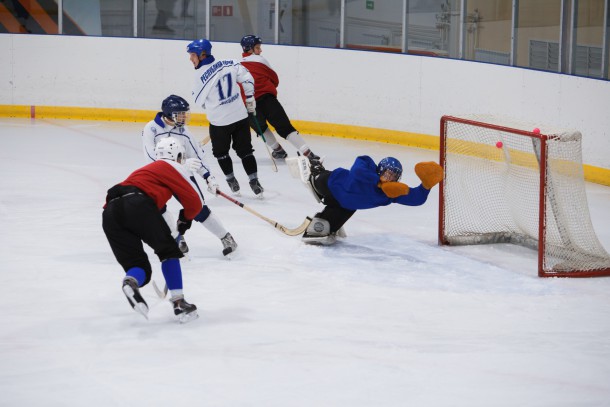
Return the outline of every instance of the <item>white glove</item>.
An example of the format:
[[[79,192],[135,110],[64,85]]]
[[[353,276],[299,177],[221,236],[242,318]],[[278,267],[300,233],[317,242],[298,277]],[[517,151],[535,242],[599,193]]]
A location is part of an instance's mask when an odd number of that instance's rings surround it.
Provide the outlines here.
[[[217,195],[217,192],[219,188],[219,185],[213,175],[210,175],[206,180],[208,186],[207,188],[209,192],[215,195]]]
[[[256,111],[256,102],[254,97],[252,96],[246,98],[246,108],[248,112],[249,113],[253,113],[253,115]]]
[[[194,173],[198,171],[202,166],[202,162],[199,159],[195,158],[187,158],[185,162],[184,166],[189,170]]]

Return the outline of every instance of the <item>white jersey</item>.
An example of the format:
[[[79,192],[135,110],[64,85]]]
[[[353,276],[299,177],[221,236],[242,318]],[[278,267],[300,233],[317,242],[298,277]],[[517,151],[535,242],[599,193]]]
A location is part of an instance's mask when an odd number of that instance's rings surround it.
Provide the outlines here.
[[[198,158],[202,163],[202,167],[196,171],[199,175],[205,179],[211,174],[207,162],[205,153],[200,144],[195,140],[186,126],[181,127],[169,125],[162,120],[162,113],[158,112],[155,119],[146,124],[142,132],[142,140],[145,157],[151,161],[156,161],[156,156],[154,150],[156,145],[160,139],[169,137],[171,136],[181,141],[185,149],[185,154],[186,158]]]
[[[193,92],[194,102],[205,110],[208,119],[211,124],[218,126],[226,126],[247,118],[248,114],[241,96],[241,92],[238,82],[242,85],[246,97],[254,95],[254,79],[248,70],[236,60],[215,60],[211,58],[211,62],[200,66],[196,71],[196,80]]]

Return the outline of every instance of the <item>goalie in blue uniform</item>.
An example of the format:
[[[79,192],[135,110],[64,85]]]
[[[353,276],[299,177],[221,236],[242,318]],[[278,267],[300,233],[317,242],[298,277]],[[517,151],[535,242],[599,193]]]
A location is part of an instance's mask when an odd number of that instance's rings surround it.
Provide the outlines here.
[[[335,242],[337,235],[341,236],[342,227],[357,210],[374,208],[395,203],[411,206],[418,206],[425,203],[431,189],[443,179],[444,173],[442,167],[434,162],[421,162],[415,165],[415,172],[422,182],[419,186],[412,188],[403,183],[399,182],[402,174],[402,165],[396,158],[386,157],[376,164],[370,156],[358,156],[350,169],[338,168],[332,171],[326,170],[318,160],[313,160],[309,166],[308,183],[319,202],[324,204],[325,208],[314,216],[302,238],[304,242],[314,244],[331,244]]]

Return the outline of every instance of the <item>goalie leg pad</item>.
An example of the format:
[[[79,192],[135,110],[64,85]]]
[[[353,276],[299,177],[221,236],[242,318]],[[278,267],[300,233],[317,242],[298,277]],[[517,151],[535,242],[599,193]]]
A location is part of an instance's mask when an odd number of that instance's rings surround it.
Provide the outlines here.
[[[311,222],[306,229],[305,234],[311,236],[328,236],[330,233],[330,223],[325,219],[317,217],[314,217]]]
[[[311,174],[310,167],[310,162],[306,157],[302,156],[287,158],[286,162],[289,168],[291,175],[295,178],[300,178],[303,183],[307,183]]]

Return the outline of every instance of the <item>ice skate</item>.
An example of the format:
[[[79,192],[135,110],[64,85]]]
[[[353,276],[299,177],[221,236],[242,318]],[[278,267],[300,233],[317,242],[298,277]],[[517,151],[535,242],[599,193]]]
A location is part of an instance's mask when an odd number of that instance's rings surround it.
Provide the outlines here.
[[[227,233],[222,239],[221,237],[221,241],[223,245],[223,250],[222,252],[224,256],[226,256],[230,254],[236,250],[237,246],[237,244],[230,233]]]
[[[262,198],[263,196],[264,189],[261,185],[257,177],[249,181],[249,184],[251,188],[257,197]]]
[[[274,159],[284,159],[287,157],[287,153],[283,148],[282,146],[278,146],[277,148],[273,150],[271,154]]]
[[[230,177],[232,178],[227,178],[227,182],[233,194],[239,196],[240,194],[240,186],[236,178],[234,177]]]
[[[331,234],[322,236],[318,235],[312,235],[305,232],[302,237],[302,241],[307,244],[314,245],[323,245],[325,246],[334,244],[336,241],[336,234],[332,233]]]
[[[314,154],[311,150],[307,150],[304,154],[309,160],[313,162],[315,160],[322,162],[323,160],[318,155]]]
[[[330,232],[330,226],[329,222],[325,219],[316,216],[314,217],[301,238],[304,243],[318,245],[333,245],[336,241],[336,234]]]
[[[149,309],[146,302],[140,294],[138,284],[135,278],[131,277],[126,277],[123,281],[122,291],[123,291],[130,305],[134,310],[142,315],[148,320],[148,313]]]
[[[178,297],[170,299],[173,305],[175,315],[180,323],[186,323],[193,320],[199,318],[196,305],[188,303],[183,296],[178,296]]]

